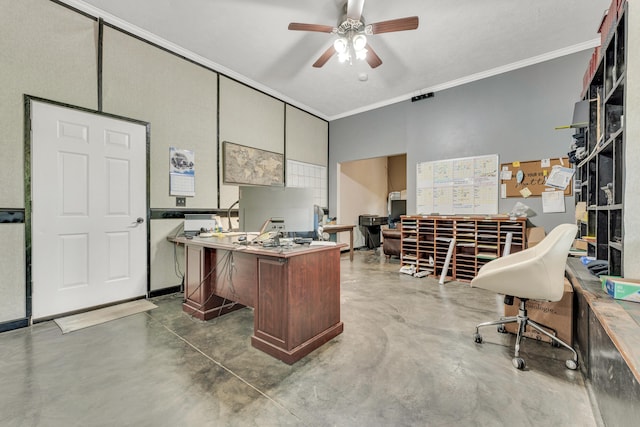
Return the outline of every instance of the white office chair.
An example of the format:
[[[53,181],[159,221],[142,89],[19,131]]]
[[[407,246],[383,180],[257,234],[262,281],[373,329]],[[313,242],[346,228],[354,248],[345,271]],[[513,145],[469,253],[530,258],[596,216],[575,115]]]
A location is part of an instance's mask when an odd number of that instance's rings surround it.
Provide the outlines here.
[[[529,299],[549,301],[558,301],[563,297],[564,288],[565,268],[569,250],[577,232],[577,226],[572,224],[561,224],[555,228],[537,245],[527,249],[489,262],[480,269],[477,276],[471,282],[471,286],[490,290],[508,297],[518,297],[520,301],[518,316],[507,317],[494,321],[477,324],[474,339],[476,343],[482,343],[482,337],[479,333],[479,328],[484,326],[499,325],[499,330],[503,330],[505,323],[518,323],[518,329],[515,346],[515,355],[512,361],[515,368],[524,369],[525,361],[519,356],[520,342],[526,326],[529,325],[550,338],[554,346],[563,346],[572,351],[574,357],[566,361],[566,367],[573,370],[577,369],[578,364],[577,353],[571,346],[546,330],[544,326],[537,323],[528,318],[526,304]]]

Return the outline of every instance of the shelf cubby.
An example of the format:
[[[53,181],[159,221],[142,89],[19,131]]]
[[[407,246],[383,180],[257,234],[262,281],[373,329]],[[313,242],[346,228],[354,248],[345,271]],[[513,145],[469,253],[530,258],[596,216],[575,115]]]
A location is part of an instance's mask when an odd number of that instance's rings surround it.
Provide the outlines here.
[[[445,275],[450,280],[470,281],[476,276],[478,269],[488,262],[504,254],[508,233],[512,234],[511,253],[523,250],[526,246],[526,218],[515,219],[486,216],[402,216],[401,221],[402,238],[401,247],[401,266],[415,267],[415,271],[428,271],[430,275],[439,277],[443,271],[451,239],[455,239],[454,251]]]
[[[576,202],[585,202],[587,210],[586,221],[582,217],[578,221],[580,235],[588,242],[587,255],[609,262],[608,275],[623,275],[624,243],[623,223],[624,219],[624,170],[626,89],[627,61],[627,4],[621,4],[619,8],[612,9],[608,12],[615,14],[608,17],[611,24],[606,26],[607,33],[602,35],[603,44],[594,51],[600,56],[594,57],[590,70],[591,80],[585,79],[586,86],[582,98],[590,101],[589,124],[581,131],[584,135],[584,144],[588,155],[577,163],[575,178],[580,181],[576,195]]]

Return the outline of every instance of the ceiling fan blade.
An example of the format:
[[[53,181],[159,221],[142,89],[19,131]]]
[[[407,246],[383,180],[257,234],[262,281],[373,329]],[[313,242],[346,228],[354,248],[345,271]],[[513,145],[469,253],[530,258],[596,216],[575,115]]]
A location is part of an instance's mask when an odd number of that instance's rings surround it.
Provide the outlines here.
[[[347,7],[346,16],[356,21],[360,21],[363,10],[365,0],[348,0]]]
[[[366,46],[367,51],[366,60],[368,64],[369,64],[371,68],[375,68],[381,65],[382,61],[368,43]]]
[[[417,29],[419,24],[419,19],[417,15],[410,17],[395,19],[371,24],[371,34],[376,34]]]
[[[336,52],[336,51],[333,45],[332,45],[314,62],[313,67],[318,68],[322,67]]]
[[[300,31],[307,31],[320,32],[331,33],[335,31],[335,27],[329,26],[327,25],[313,24],[297,23],[291,22],[288,27],[289,30]]]

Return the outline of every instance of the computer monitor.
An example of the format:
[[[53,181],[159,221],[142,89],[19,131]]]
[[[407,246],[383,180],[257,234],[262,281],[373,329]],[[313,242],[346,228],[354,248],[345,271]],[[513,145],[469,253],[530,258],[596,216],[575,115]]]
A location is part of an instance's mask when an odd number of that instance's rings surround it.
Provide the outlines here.
[[[280,187],[240,186],[239,211],[240,230],[246,232],[258,232],[268,219],[284,220],[284,231],[288,234],[294,236],[312,236],[317,228],[314,205],[313,190],[304,188]]]
[[[400,222],[400,215],[406,215],[406,200],[391,200],[390,207],[389,217],[391,221],[396,222]]]

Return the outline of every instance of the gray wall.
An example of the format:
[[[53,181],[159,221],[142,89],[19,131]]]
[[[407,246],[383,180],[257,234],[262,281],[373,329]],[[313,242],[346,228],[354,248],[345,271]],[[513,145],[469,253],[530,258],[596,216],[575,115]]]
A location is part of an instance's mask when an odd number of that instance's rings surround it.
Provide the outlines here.
[[[555,126],[571,124],[573,106],[580,96],[583,74],[591,53],[585,51],[438,92],[432,98],[416,102],[407,101],[342,119],[330,123],[330,156],[329,187],[331,216],[336,214],[336,163],[407,152],[407,213],[416,213],[416,164],[420,162],[498,153],[501,163],[566,156],[573,139],[571,130],[555,130]],[[500,199],[499,212],[509,212],[517,200],[525,203],[538,214],[530,219],[534,225],[543,226],[548,231],[557,224],[574,221],[574,196],[565,199],[567,209],[565,213],[543,214],[540,197]]]

